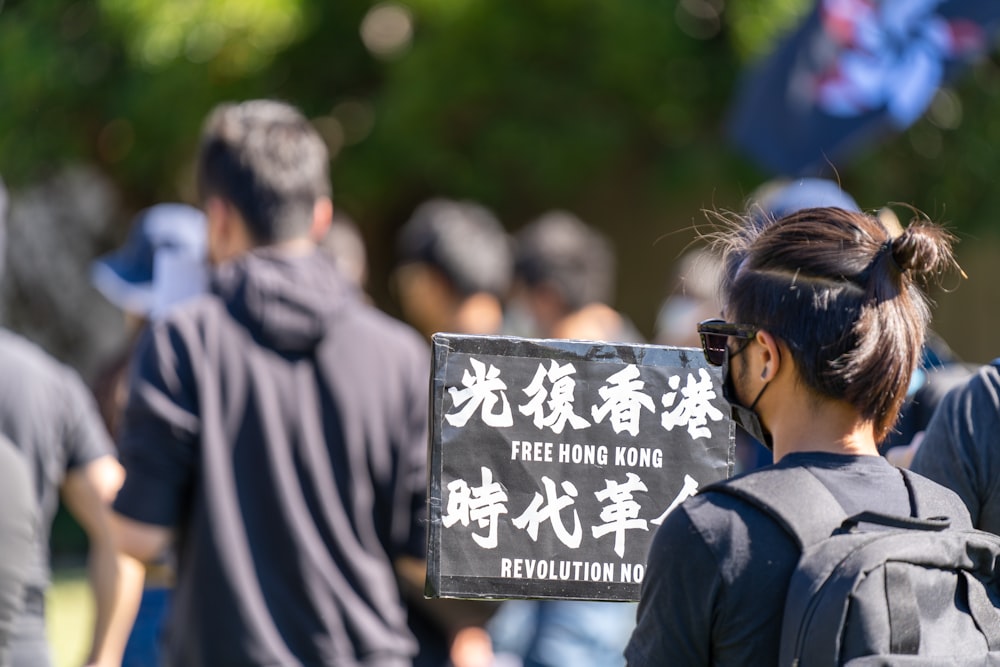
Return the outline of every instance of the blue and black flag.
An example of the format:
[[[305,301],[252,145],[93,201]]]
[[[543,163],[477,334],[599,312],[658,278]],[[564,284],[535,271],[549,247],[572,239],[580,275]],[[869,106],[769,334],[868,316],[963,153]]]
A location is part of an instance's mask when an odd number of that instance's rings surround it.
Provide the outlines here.
[[[925,112],[938,88],[990,49],[1000,21],[1000,3],[995,0],[817,0],[816,6],[774,52],[743,78],[726,125],[730,139],[765,169],[784,176],[820,175],[831,167],[841,165],[856,152],[890,134],[904,130]]]

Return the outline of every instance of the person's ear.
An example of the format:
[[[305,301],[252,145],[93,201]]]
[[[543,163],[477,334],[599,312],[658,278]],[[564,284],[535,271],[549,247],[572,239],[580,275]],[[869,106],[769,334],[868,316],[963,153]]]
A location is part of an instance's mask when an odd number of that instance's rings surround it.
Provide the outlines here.
[[[206,216],[207,225],[206,229],[207,237],[207,248],[210,261],[215,264],[221,262],[225,254],[226,239],[229,235],[229,219],[228,204],[221,198],[214,196],[210,196],[204,202],[202,207]]]
[[[764,330],[759,330],[756,335],[756,341],[760,346],[760,351],[762,367],[761,378],[767,382],[775,378],[780,370],[781,362],[781,357],[779,345],[777,339],[768,332]]]
[[[239,255],[248,250],[254,245],[245,223],[237,210],[231,203],[220,197],[211,196],[204,202],[203,207],[207,221],[207,239],[209,258],[212,263],[217,265]]]
[[[225,200],[217,196],[209,196],[204,202],[202,207],[206,216],[209,225],[223,221],[228,217],[228,210],[229,206]]]
[[[309,236],[312,241],[318,243],[323,239],[328,231],[332,221],[334,211],[332,202],[329,197],[320,197],[314,205],[313,218]]]

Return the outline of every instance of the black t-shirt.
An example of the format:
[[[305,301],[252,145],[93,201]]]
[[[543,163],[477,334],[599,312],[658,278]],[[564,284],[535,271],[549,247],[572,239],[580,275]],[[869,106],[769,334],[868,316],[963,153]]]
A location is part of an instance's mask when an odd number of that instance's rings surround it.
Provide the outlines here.
[[[167,630],[166,663],[186,667],[229,665],[407,665],[415,650],[394,576],[393,561],[399,555],[424,556],[429,350],[417,333],[361,302],[322,253],[290,258],[262,249],[220,269],[209,295],[185,305],[153,325],[137,351],[120,441],[121,458],[128,474],[114,508],[137,521],[178,528],[178,580]]]
[[[716,666],[737,667],[777,664],[783,609],[789,579],[800,553],[793,540],[774,520],[746,502],[724,493],[708,492],[689,499],[667,517],[652,541],[637,616],[637,627],[625,652],[629,667],[669,666],[674,667]],[[910,516],[909,494],[900,472],[881,457],[840,455],[824,453],[799,453],[786,456],[774,468],[806,467],[827,487],[849,515],[868,510]],[[953,502],[940,510],[940,514],[955,517],[958,526],[969,521],[959,499],[948,493]]]

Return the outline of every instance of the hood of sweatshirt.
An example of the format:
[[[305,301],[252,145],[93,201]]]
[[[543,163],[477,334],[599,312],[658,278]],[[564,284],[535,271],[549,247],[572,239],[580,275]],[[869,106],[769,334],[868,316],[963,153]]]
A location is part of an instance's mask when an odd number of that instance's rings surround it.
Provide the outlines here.
[[[223,299],[230,314],[248,329],[256,340],[263,345],[282,353],[303,354],[311,352],[324,337],[346,306],[357,299],[356,290],[339,273],[329,255],[319,250],[302,255],[287,255],[274,247],[255,250],[218,268],[213,275],[211,291]]]

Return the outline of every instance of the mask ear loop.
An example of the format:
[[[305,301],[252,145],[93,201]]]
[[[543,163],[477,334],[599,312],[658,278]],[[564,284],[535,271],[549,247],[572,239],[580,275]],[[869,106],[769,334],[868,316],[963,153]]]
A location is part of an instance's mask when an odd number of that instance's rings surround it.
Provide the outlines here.
[[[770,382],[766,382],[759,392],[754,400],[751,404],[747,409],[753,411],[762,396],[764,392],[769,386]]]
[[[773,445],[769,434],[765,432],[758,416],[753,410],[767,385],[761,391],[755,399],[752,406],[748,408],[741,405],[735,395],[731,374],[730,360],[735,354],[730,354],[727,347],[726,363],[723,370],[723,393],[725,398],[731,406],[732,417],[737,426],[747,433],[750,437],[759,442],[766,448],[773,451]],[[748,339],[744,346],[735,353],[739,355],[752,339]]]
[[[758,393],[756,397],[748,408],[750,411],[754,411],[755,406],[756,406],[763,394],[770,384],[770,381],[766,381],[764,385]],[[780,364],[780,349],[777,350],[778,356],[778,360]],[[762,379],[766,373],[767,369],[766,366],[762,374]]]

